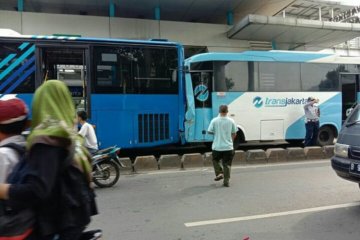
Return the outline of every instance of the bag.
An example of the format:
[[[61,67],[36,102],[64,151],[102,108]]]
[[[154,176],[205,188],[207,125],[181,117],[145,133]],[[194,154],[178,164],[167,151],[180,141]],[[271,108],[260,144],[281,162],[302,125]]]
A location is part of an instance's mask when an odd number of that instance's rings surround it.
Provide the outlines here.
[[[91,216],[96,215],[97,213],[97,208],[95,200],[95,194],[93,190],[90,186],[84,174],[77,168],[71,165],[69,165],[63,169],[61,176],[60,186],[60,190],[62,198],[62,205],[58,207],[62,208],[62,216],[59,216],[59,222],[61,222],[63,226],[67,227],[74,226],[85,226],[89,224]]]
[[[34,224],[35,220],[35,215],[32,209],[27,208],[25,209],[13,209],[7,205],[6,201],[0,201],[0,240],[19,240],[26,239],[32,232],[32,228]],[[24,157],[25,155],[25,147],[14,143],[9,143],[0,147],[7,147],[12,149],[16,151],[20,156],[19,161],[10,175],[7,180],[8,183],[15,184],[22,183],[26,174],[29,170],[29,167]]]

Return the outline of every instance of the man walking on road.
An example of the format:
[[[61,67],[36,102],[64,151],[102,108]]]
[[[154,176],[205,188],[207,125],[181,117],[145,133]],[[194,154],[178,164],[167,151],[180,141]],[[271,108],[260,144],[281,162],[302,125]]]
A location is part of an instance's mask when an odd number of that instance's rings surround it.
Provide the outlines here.
[[[227,116],[228,110],[228,105],[221,105],[219,108],[219,116],[211,120],[208,130],[208,133],[214,135],[214,139],[212,145],[212,153],[214,170],[216,176],[214,180],[217,181],[224,179],[223,183],[225,187],[229,187],[230,171],[231,166],[234,153],[233,141],[236,136],[236,126],[234,120]],[[220,161],[222,159],[222,166],[221,168]]]

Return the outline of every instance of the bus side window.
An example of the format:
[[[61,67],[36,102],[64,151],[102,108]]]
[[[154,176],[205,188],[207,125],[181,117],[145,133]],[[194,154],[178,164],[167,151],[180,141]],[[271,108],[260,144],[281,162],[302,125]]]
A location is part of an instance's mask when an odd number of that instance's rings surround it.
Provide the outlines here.
[[[215,91],[220,92],[230,92],[249,91],[249,71],[248,62],[236,61],[223,62],[221,61],[214,62],[215,76]]]
[[[226,83],[225,68],[226,62],[215,61],[214,63],[214,67],[215,71],[214,70],[215,83],[214,85],[216,93],[217,92],[227,92],[228,90]]]
[[[339,90],[339,73],[341,69],[346,67],[343,65],[334,64],[314,63],[308,64],[310,63],[301,63],[301,76],[302,90],[305,91],[331,91],[331,90],[335,91]]]
[[[121,72],[120,61],[122,52],[127,50],[126,48],[104,47],[94,47],[94,54],[95,58],[94,62],[95,66],[95,82],[94,86],[95,88],[95,92],[100,93],[123,93],[123,85],[121,77]]]
[[[178,59],[177,56],[176,48],[152,47],[133,47],[132,50],[132,54],[137,57],[132,58],[131,66],[132,64],[133,85],[135,93],[158,94],[176,94],[178,91],[178,84],[177,79],[172,77],[172,70],[176,69]]]
[[[301,91],[300,80],[300,63],[294,63],[272,62],[259,62],[259,90],[266,92],[273,91],[277,92],[282,91]],[[293,81],[289,81],[290,78]]]

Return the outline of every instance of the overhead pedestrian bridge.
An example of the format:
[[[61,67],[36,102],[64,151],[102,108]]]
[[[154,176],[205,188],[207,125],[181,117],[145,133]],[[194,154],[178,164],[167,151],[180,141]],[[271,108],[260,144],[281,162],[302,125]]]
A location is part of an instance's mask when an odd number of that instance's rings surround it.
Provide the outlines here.
[[[295,49],[304,45],[325,48],[330,48],[336,45],[357,37],[360,36],[360,23],[351,23],[335,22],[314,20],[294,18],[290,18],[255,15],[248,15],[232,27],[227,33],[227,34],[230,39],[234,39],[254,41],[264,41],[273,43],[273,48],[276,49],[276,45],[281,45],[281,49]]]

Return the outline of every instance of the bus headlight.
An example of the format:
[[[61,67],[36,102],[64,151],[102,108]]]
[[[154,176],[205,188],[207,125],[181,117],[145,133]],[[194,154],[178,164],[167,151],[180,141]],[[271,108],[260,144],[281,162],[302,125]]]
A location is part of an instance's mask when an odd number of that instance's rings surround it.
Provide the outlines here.
[[[334,154],[337,156],[345,158],[348,158],[348,153],[349,145],[336,143],[334,147]]]

